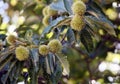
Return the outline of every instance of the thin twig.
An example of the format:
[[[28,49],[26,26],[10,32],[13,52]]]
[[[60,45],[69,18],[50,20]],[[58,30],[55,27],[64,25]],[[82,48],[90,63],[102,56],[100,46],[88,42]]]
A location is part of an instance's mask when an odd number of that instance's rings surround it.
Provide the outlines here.
[[[8,50],[2,53],[1,51],[0,55],[0,58],[5,55],[10,53],[15,50],[16,47],[14,46],[11,47],[11,46],[7,49]]]
[[[63,38],[62,38],[61,42],[62,44],[65,39],[66,35],[67,34],[64,34]]]

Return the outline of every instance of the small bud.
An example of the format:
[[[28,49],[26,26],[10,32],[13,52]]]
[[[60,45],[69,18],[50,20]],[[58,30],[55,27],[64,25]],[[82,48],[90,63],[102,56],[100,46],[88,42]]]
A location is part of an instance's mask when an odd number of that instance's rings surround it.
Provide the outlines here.
[[[80,1],[75,1],[77,2],[74,2],[71,8],[74,14],[84,15],[83,14],[85,13],[86,9],[86,4],[85,6],[84,2]]]
[[[60,41],[56,39],[52,39],[54,40],[51,40],[48,44],[50,51],[54,53],[61,51],[62,47],[62,45]]]
[[[42,13],[44,16],[48,15],[48,11],[47,13],[48,9],[48,6],[47,6],[43,8]]]
[[[6,39],[8,43],[8,44],[13,45],[15,44],[17,37],[13,35],[9,35],[9,37],[8,35]]]
[[[57,11],[50,8],[50,7],[49,5],[47,12],[49,16],[52,16],[57,15]]]
[[[49,21],[50,17],[48,14],[46,17],[45,15],[42,21],[42,23],[45,25],[43,26],[48,26],[49,25]]]
[[[29,51],[26,47],[22,46],[18,46],[20,47],[17,47],[15,51],[16,57],[19,61],[23,61],[28,59],[29,55]]]
[[[71,28],[77,31],[81,31],[81,29],[85,26],[84,17],[82,16],[80,16],[76,14],[72,19],[70,23]]]
[[[40,45],[39,48],[39,52],[40,54],[45,56],[46,55],[49,53],[49,49],[47,45]]]
[[[25,37],[32,37],[33,35],[33,31],[29,29],[30,30],[27,30],[25,35],[27,36]]]

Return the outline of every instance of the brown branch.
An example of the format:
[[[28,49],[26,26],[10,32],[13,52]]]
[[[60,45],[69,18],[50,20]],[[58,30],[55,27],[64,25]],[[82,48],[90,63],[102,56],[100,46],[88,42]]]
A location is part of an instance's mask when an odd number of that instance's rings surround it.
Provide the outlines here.
[[[62,44],[65,39],[66,35],[67,34],[65,34],[62,39],[61,42]]]

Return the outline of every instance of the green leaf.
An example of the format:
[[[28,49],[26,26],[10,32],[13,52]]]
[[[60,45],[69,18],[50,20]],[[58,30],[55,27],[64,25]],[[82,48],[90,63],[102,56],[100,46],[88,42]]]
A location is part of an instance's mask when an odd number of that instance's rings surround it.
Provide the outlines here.
[[[102,26],[102,30],[103,29],[109,33],[111,35],[116,36],[115,29],[114,31],[114,26],[110,21],[105,18],[104,19],[101,15],[100,19],[101,21],[100,22],[98,21],[97,23]],[[104,26],[105,27],[103,27],[103,26]]]
[[[31,55],[30,53],[32,59],[32,63],[35,70],[37,73],[39,70],[39,57],[38,50],[36,49],[32,49],[31,51]]]
[[[65,8],[63,0],[57,0],[56,2],[52,2],[50,5],[51,8],[58,11],[59,10],[61,12],[66,12],[66,8]]]
[[[98,28],[97,28],[92,24],[88,22],[88,25],[86,25],[86,28],[89,33],[98,41],[99,41],[101,37],[100,36],[98,30],[99,32]]]
[[[11,48],[11,46],[2,51],[0,51],[0,59],[1,57],[0,62],[6,58],[4,57],[6,57],[12,53],[13,53],[15,49],[16,48],[12,46]]]
[[[5,84],[6,84],[8,78],[10,74],[12,69],[13,69],[16,64],[17,60],[16,60],[12,62],[9,68],[7,73],[3,79],[2,78],[2,83]]]
[[[16,84],[18,82],[18,78],[21,76],[21,72],[23,68],[23,62],[21,62],[17,61],[16,65],[14,67],[11,72],[9,76],[11,84]]]
[[[69,43],[73,43],[75,40],[75,36],[73,31],[69,26],[66,36],[67,34],[67,39]]]
[[[94,52],[93,52],[89,55],[91,58],[95,58],[94,57],[99,55],[100,58],[104,58],[105,59],[107,55],[108,49],[108,48],[104,42],[103,41],[99,41],[101,42],[98,42],[95,49],[94,48]]]
[[[61,63],[58,61],[56,61],[55,66],[56,67],[54,72],[51,77],[51,80],[52,84],[58,84],[58,83],[62,76],[62,70]]]
[[[108,21],[106,21],[108,20],[102,17],[99,17],[99,19],[95,17],[87,16],[85,18],[87,22],[88,22],[91,27],[93,26],[94,27],[103,29],[108,32],[108,34],[115,36],[116,36],[116,33],[115,33],[113,24]]]
[[[36,71],[33,69],[31,69],[30,71],[30,75],[31,81],[30,79],[30,84],[38,84],[38,80]]]
[[[46,67],[46,72],[51,75],[51,71],[50,66],[48,61],[48,57],[45,57]]]
[[[93,49],[94,48],[92,38],[89,32],[85,29],[83,29],[80,33],[80,39],[83,45],[84,45],[88,52],[91,52]]]
[[[13,56],[12,55],[8,56],[6,59],[5,57],[5,61],[4,59],[0,64],[0,72],[2,68],[3,69],[4,66],[10,62],[13,58]]]
[[[93,11],[99,14],[104,14],[102,10],[102,7],[94,1],[91,1],[93,2],[89,4],[88,7],[89,8]]]
[[[69,14],[72,14],[71,5],[72,7],[72,0],[63,0],[64,4],[64,5],[66,9]]]
[[[64,56],[60,53],[59,53],[56,55],[61,64],[63,68],[63,73],[62,71],[63,75],[68,75],[69,76],[70,71],[69,67],[69,63],[67,59],[67,56]]]
[[[13,79],[12,81],[13,83],[12,84],[14,83],[15,84],[18,82],[19,78],[20,76],[21,78],[21,73],[23,66],[21,65],[20,64],[19,62],[16,68],[16,70],[11,74],[14,74]],[[17,73],[15,74],[13,73]],[[10,78],[10,77],[9,76],[9,78]]]
[[[56,69],[54,73],[56,81],[58,82],[62,76],[62,67],[60,66],[60,62],[57,61],[56,64]]]
[[[30,67],[29,70],[31,81],[30,79],[30,84],[37,84],[38,82],[37,74],[38,75],[37,73],[39,72],[39,58],[38,49],[33,48],[33,49],[30,50],[31,52],[30,51],[31,61],[30,60],[31,64],[29,67]]]
[[[54,69],[55,65],[54,67],[55,62],[55,58],[54,54],[50,53],[49,52],[48,59],[49,64],[50,68],[50,70],[53,74],[54,73]]]
[[[45,84],[50,84],[50,76],[47,72],[46,66],[47,68],[46,63],[45,57],[41,57],[40,62],[41,60],[42,70],[44,79],[45,78],[47,83]]]
[[[69,18],[62,17],[58,17],[58,18],[52,21],[49,26],[44,29],[42,35],[43,36],[48,33],[55,27],[57,27],[57,25],[59,25],[65,20]]]
[[[6,58],[10,55],[5,55],[1,57],[0,58],[0,63],[2,63],[5,59],[6,61]]]

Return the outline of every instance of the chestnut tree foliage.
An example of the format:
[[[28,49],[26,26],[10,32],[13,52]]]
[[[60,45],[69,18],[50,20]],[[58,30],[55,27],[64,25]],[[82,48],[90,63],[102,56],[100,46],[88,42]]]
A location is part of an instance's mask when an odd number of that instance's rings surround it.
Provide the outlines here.
[[[61,84],[68,83],[69,79],[75,80],[74,84],[80,83],[85,84],[91,83],[91,80],[96,80],[101,79],[105,82],[110,83],[110,81],[106,78],[109,76],[118,77],[119,74],[114,74],[108,71],[104,72],[99,72],[98,67],[101,61],[105,59],[108,51],[114,52],[115,48],[114,43],[119,43],[120,41],[118,36],[120,32],[120,30],[116,28],[113,24],[106,16],[103,11],[103,9],[97,0],[9,0],[3,0],[9,4],[9,9],[6,10],[9,16],[12,18],[12,14],[16,11],[21,15],[25,17],[25,21],[15,28],[13,32],[17,32],[17,35],[11,34],[6,35],[9,25],[12,24],[12,20],[8,24],[3,30],[1,25],[0,31],[6,33],[0,33],[0,84],[16,84],[21,81],[23,81],[27,84]],[[0,24],[2,25],[3,18],[0,15],[0,20],[1,20]],[[117,79],[113,82],[120,83]],[[68,80],[66,81],[62,79]]]

